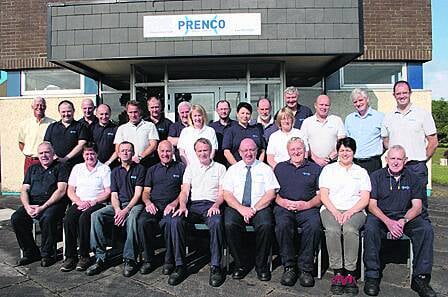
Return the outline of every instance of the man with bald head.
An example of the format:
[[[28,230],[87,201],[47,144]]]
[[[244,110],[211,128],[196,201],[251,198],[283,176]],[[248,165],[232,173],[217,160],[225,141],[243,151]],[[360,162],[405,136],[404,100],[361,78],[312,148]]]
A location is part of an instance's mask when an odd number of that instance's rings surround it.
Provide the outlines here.
[[[272,247],[272,243],[274,239],[274,222],[272,210],[270,206],[271,202],[275,199],[276,191],[280,188],[272,168],[257,159],[257,145],[251,138],[245,138],[240,142],[239,152],[242,160],[229,167],[223,182],[223,190],[224,198],[228,206],[225,210],[225,229],[228,245],[235,261],[235,267],[232,277],[235,279],[242,279],[248,271],[249,266],[247,252],[249,251],[243,251],[243,234],[247,225],[253,225],[255,229],[255,269],[259,280],[266,281],[271,279],[268,257]]]
[[[47,127],[52,123],[56,121],[45,116],[46,106],[46,100],[42,97],[36,97],[33,101],[31,105],[33,112],[33,116],[21,122],[19,128],[18,136],[18,140],[19,148],[25,157],[24,168],[24,173],[25,175],[29,166],[39,163],[37,152],[37,147],[42,141],[44,137]]]
[[[83,117],[78,121],[83,124],[88,128],[91,129],[93,125],[97,122],[98,122],[98,118],[95,115],[95,106],[93,100],[89,98],[82,99],[81,106]]]
[[[315,105],[316,112],[313,116],[306,118],[303,122],[301,129],[309,145],[311,160],[322,167],[337,160],[336,144],[338,140],[345,137],[346,135],[343,122],[341,118],[337,116],[329,114],[331,103],[330,97],[326,95],[319,95],[316,100]]]
[[[144,261],[140,269],[141,274],[148,274],[153,270],[154,264],[154,241],[158,224],[162,230],[166,245],[165,262],[163,270],[163,274],[168,275],[173,272],[175,264],[173,245],[171,241],[171,235],[170,228],[165,228],[170,226],[167,221],[171,219],[171,215],[175,210],[178,204],[178,197],[181,190],[182,181],[185,168],[183,163],[173,160],[173,146],[168,140],[164,140],[159,143],[157,150],[160,162],[152,166],[147,170],[142,197],[145,208],[141,213],[138,219],[138,231],[141,245],[143,248],[143,253]]]
[[[93,140],[96,144],[98,149],[98,160],[107,165],[113,168],[119,165],[117,159],[117,154],[115,149],[114,140],[118,126],[110,120],[111,116],[111,109],[109,105],[105,104],[100,104],[96,109],[96,116],[99,120],[91,126]]]

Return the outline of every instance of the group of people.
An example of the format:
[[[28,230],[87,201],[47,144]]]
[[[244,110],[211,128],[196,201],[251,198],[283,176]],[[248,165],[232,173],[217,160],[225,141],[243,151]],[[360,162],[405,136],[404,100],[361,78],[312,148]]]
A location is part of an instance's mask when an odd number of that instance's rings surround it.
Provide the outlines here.
[[[110,121],[111,109],[105,103],[95,107],[90,98],[82,101],[83,118],[79,121],[73,120],[74,106],[70,101],[60,101],[58,108],[62,120],[54,121],[45,117],[45,99],[37,98],[33,101],[34,118],[24,122],[19,132],[19,147],[25,155],[25,176],[20,197],[23,205],[10,218],[24,256],[17,263],[22,266],[41,259],[42,267],[55,264],[57,222],[63,220],[66,248],[61,271],[85,270],[87,275],[96,275],[107,268],[107,248],[112,227],[122,227],[125,231],[123,250],[123,275],[128,277],[138,272],[148,275],[154,268],[155,236],[162,232],[166,249],[162,274],[169,275],[168,284],[177,285],[187,277],[186,240],[190,223],[206,223],[210,234],[210,286],[218,287],[226,280],[221,264],[223,247],[227,246],[234,260],[232,279],[243,279],[254,262],[258,279],[265,282],[271,279],[269,256],[276,238],[284,271],[281,280],[282,285],[293,286],[298,281],[304,287],[313,286],[314,257],[324,229],[330,267],[335,271],[331,281],[332,294],[359,293],[355,273],[358,256],[360,229],[364,227],[365,294],[378,296],[381,274],[380,251],[383,238],[399,239],[405,234],[412,239],[415,257],[411,288],[421,296],[437,296],[430,284],[433,255],[433,231],[427,212],[426,186],[428,179],[426,161],[430,159],[438,144],[435,125],[431,114],[411,104],[411,86],[405,81],[398,81],[392,89],[397,103],[396,110],[385,115],[371,108],[367,90],[354,89],[351,96],[355,111],[344,120],[330,113],[331,99],[326,95],[318,95],[315,104],[315,114],[307,107],[298,103],[299,92],[294,86],[284,90],[285,105],[273,117],[269,98],[260,98],[257,103],[258,118],[251,120],[252,106],[245,102],[239,103],[236,110],[237,120],[230,120],[231,105],[224,99],[216,104],[217,121],[209,123],[203,106],[182,102],[178,106],[179,121],[173,123],[162,116],[160,99],[151,96],[147,102],[150,118],[143,120],[138,102],[128,101],[126,108],[129,121],[118,127]],[[253,225],[255,237],[255,259],[251,257],[244,240],[246,225]],[[31,233],[33,220],[39,220],[42,232],[41,250],[36,246]],[[386,167],[382,168],[381,157],[386,149]],[[91,251],[95,253],[95,263],[91,263],[89,255]],[[66,213],[66,195],[71,204]],[[141,252],[144,260],[137,263]]]

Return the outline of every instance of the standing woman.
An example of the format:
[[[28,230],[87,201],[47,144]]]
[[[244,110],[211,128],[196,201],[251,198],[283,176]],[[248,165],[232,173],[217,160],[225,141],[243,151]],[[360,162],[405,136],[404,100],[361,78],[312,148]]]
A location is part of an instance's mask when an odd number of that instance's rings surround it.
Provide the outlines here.
[[[279,129],[270,136],[266,152],[267,154],[267,161],[270,166],[274,169],[277,163],[289,160],[290,158],[287,149],[287,144],[289,140],[293,137],[297,137],[303,140],[304,142],[306,152],[304,157],[308,157],[308,144],[305,139],[304,134],[298,129],[294,127],[295,119],[292,110],[287,107],[283,107],[277,114],[276,119],[276,123]]]
[[[189,126],[182,130],[178,140],[177,147],[179,151],[182,162],[186,165],[190,164],[193,162],[199,162],[196,153],[194,149],[194,144],[197,139],[201,138],[205,138],[209,140],[212,145],[212,149],[211,158],[213,159],[215,153],[218,148],[218,144],[216,134],[214,129],[206,125],[208,121],[207,115],[204,109],[201,105],[192,105],[189,115],[188,120]]]
[[[246,102],[240,102],[237,107],[237,118],[238,124],[235,124],[225,130],[223,141],[223,145],[224,155],[229,165],[233,165],[242,159],[239,153],[240,142],[246,138],[251,138],[256,143],[258,152],[257,151],[257,156],[260,161],[264,161],[266,144],[263,134],[263,128],[260,124],[250,125],[249,122],[251,118],[252,110],[252,106]]]
[[[356,151],[356,143],[354,139],[347,137],[338,140],[336,147],[338,154],[338,162],[330,164],[324,167],[319,179],[320,194],[323,205],[321,209],[321,219],[325,231],[327,248],[329,256],[330,268],[334,269],[334,276],[331,281],[331,292],[336,295],[347,294],[358,294],[358,289],[354,275],[358,258],[359,240],[359,230],[364,224],[366,218],[365,209],[369,202],[371,187],[370,179],[366,170],[353,163],[353,158]],[[341,236],[344,238],[341,244]]]

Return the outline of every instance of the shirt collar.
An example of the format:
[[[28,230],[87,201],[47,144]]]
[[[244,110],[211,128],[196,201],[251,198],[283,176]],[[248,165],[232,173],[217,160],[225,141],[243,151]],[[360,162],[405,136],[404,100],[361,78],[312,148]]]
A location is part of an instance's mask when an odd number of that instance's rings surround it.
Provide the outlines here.
[[[355,113],[355,117],[362,118],[366,118],[368,116],[372,115],[372,108],[369,106],[364,116],[362,116],[359,114],[360,113],[356,111]]]
[[[272,116],[270,118],[269,122],[266,124],[263,123],[260,116],[258,116],[257,119],[257,123],[261,124],[263,127],[267,127],[273,124],[274,122],[274,120]]]

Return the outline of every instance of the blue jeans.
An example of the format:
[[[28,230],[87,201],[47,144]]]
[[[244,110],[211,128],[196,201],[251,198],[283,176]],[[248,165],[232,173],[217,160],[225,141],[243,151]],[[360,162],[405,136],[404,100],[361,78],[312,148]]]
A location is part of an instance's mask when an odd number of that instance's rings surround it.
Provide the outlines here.
[[[91,216],[91,248],[95,253],[96,259],[104,262],[106,259],[106,254],[107,240],[103,229],[108,228],[114,224],[115,211],[111,205],[107,205],[106,207],[94,212]],[[123,250],[123,258],[125,259],[136,260],[139,248],[138,239],[137,219],[144,206],[143,204],[137,204],[129,212],[127,218],[125,219],[126,237]],[[126,204],[122,204],[122,208],[126,207]]]

